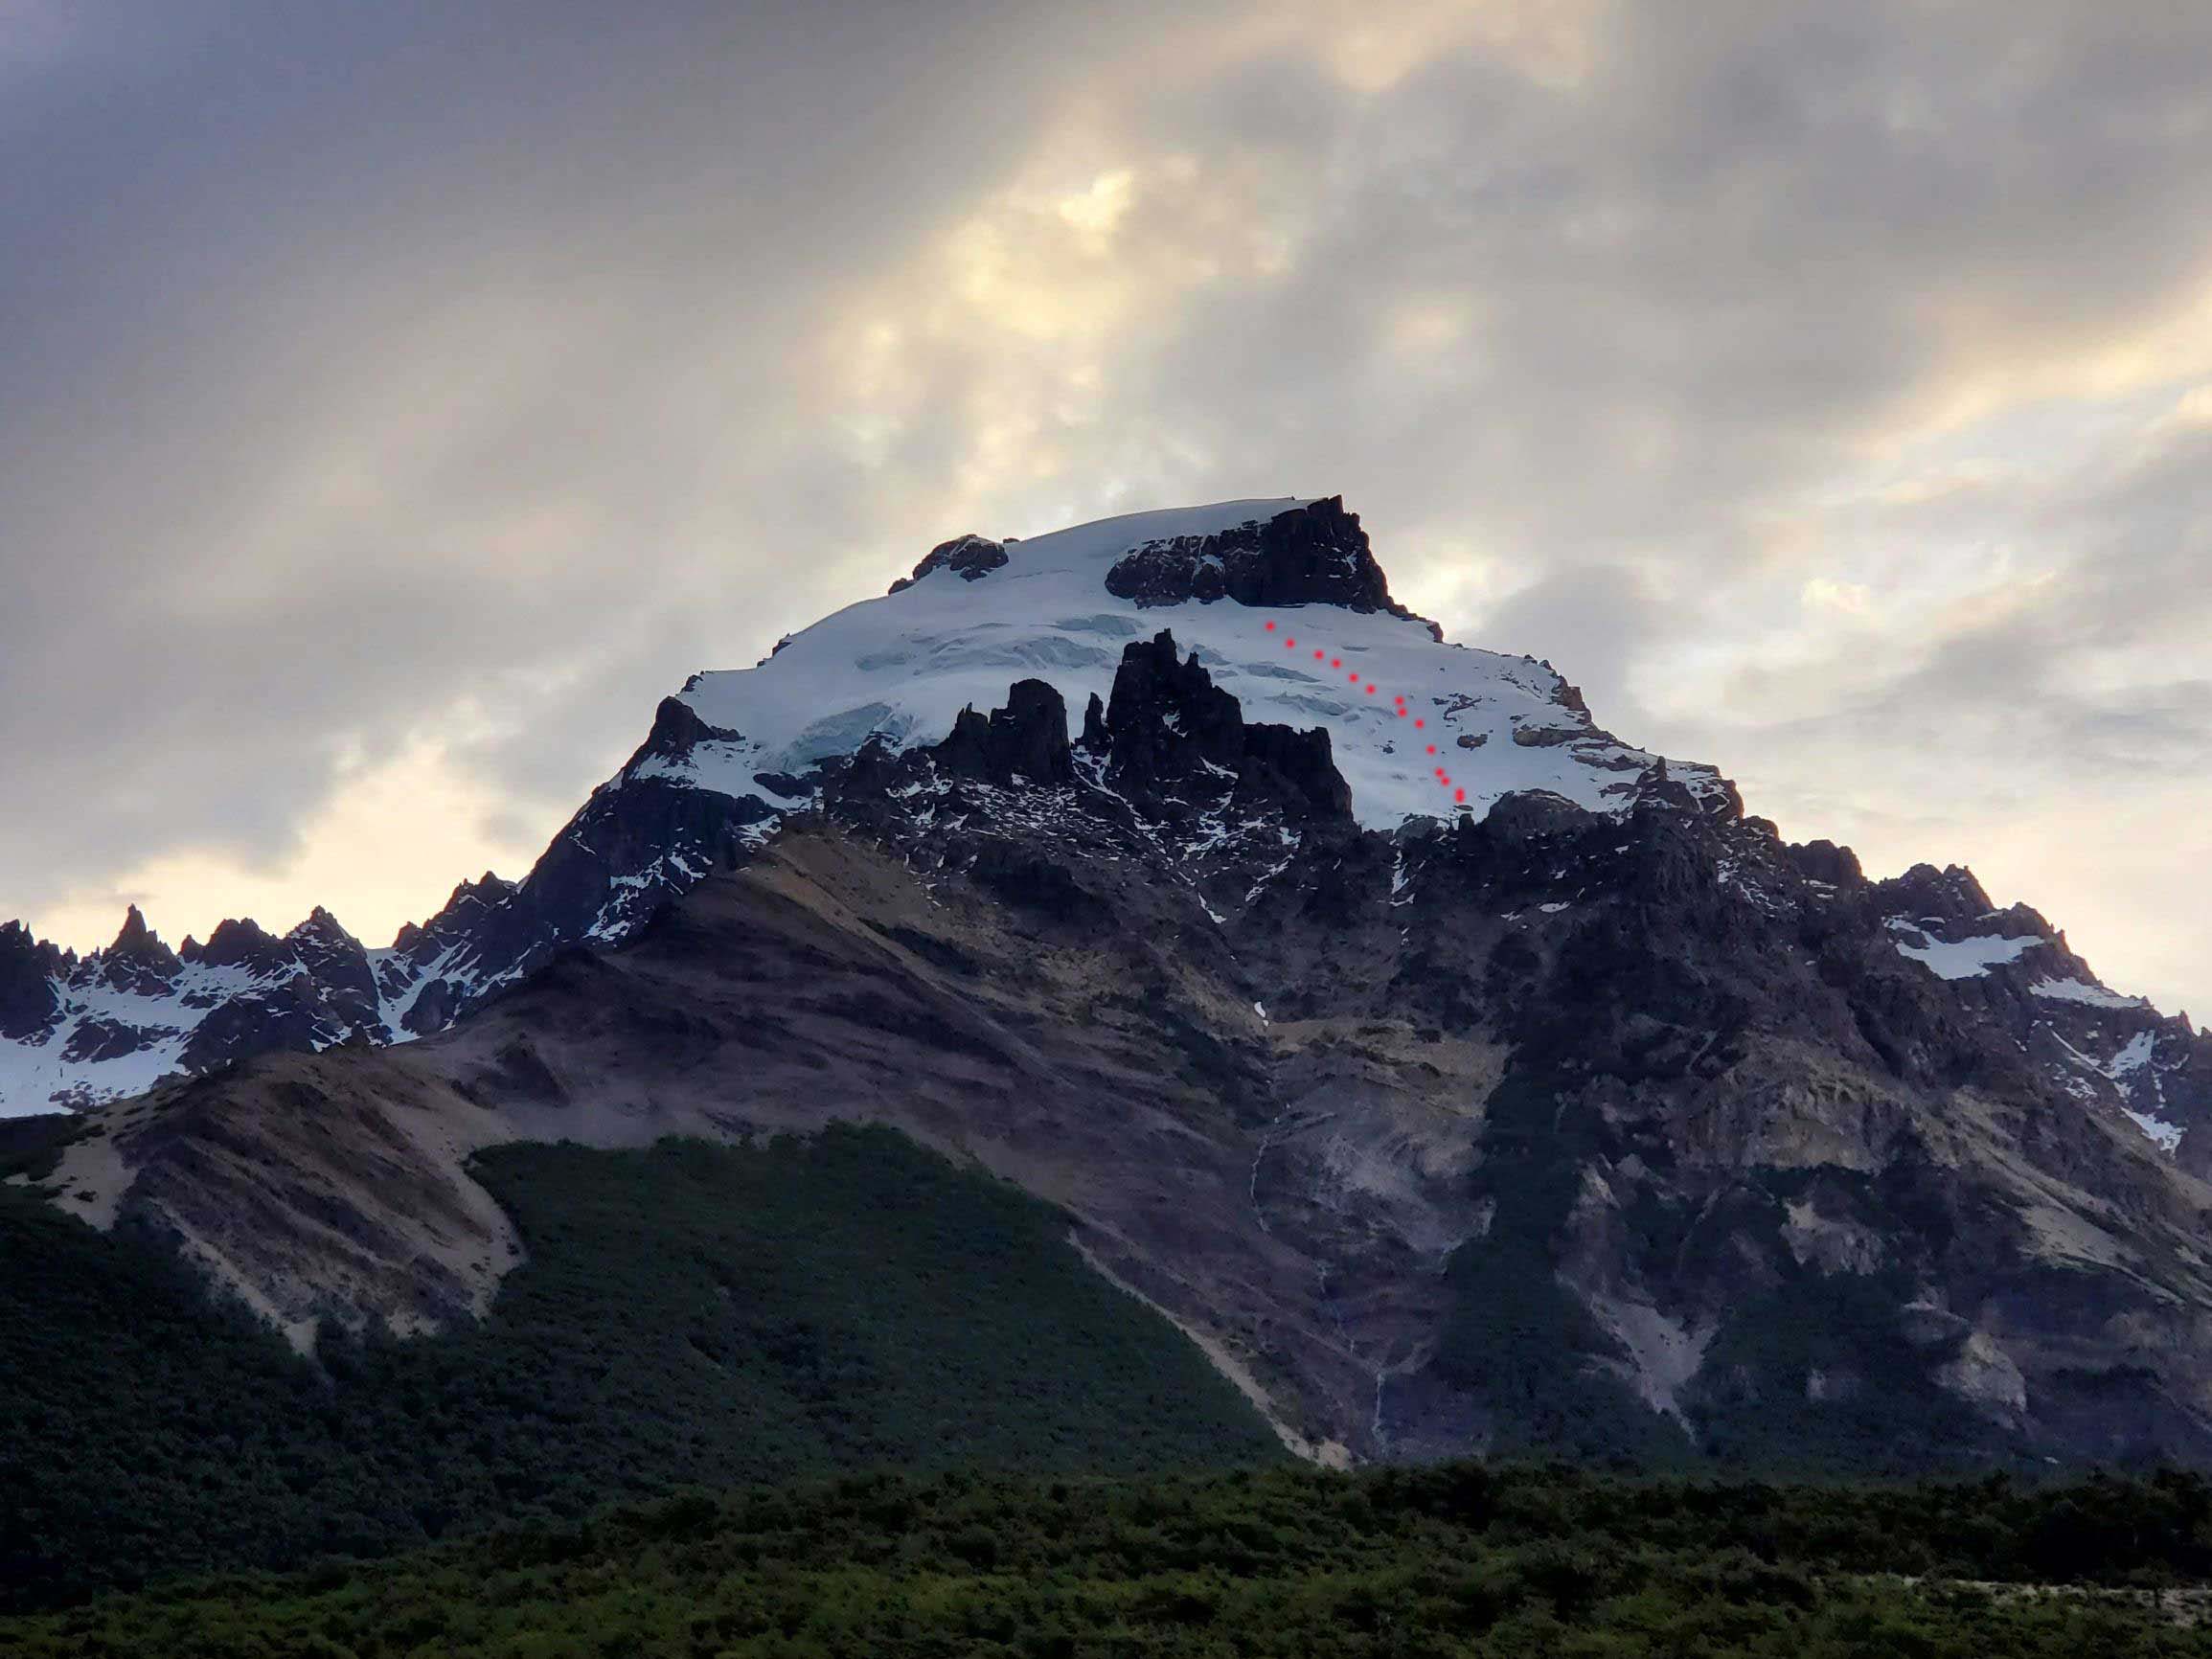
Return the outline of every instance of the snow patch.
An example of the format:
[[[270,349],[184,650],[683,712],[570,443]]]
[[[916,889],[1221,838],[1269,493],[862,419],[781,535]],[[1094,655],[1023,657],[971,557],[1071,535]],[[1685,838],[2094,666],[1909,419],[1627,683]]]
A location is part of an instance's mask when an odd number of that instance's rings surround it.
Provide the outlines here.
[[[2032,994],[2051,1000],[2070,1002],[2107,1009],[2145,1009],[2151,1006],[2147,999],[2121,995],[2099,985],[2076,981],[2044,979],[2038,981],[2029,988]]]
[[[2117,1080],[2152,1064],[2155,1044],[2155,1033],[2144,1030],[2132,1036],[2104,1068],[2106,1075]]]
[[[2176,1151],[2184,1134],[2183,1127],[2132,1108],[2122,1107],[2123,1112],[2161,1151],[2170,1155]]]
[[[1892,942],[1899,953],[1927,966],[1939,977],[1950,982],[1987,974],[1993,967],[2013,961],[2031,948],[2048,943],[2035,935],[2011,938],[1982,935],[1950,943],[1934,938],[1910,921],[1892,917],[1886,924],[1897,937]]]

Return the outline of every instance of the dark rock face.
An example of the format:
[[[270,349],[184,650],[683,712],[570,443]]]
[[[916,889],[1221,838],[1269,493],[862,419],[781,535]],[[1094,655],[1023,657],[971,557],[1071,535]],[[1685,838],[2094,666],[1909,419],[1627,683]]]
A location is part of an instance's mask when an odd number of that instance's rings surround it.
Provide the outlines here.
[[[1241,707],[1235,697],[1216,688],[1195,653],[1186,661],[1179,657],[1172,633],[1164,630],[1151,642],[1126,647],[1106,714],[1110,758],[1106,775],[1116,785],[1149,793],[1167,784],[1183,782],[1209,768],[1234,772],[1244,748]]]
[[[1110,593],[1147,606],[1230,600],[1252,606],[1335,605],[1357,612],[1411,613],[1391,602],[1385,579],[1356,514],[1345,511],[1340,497],[1332,497],[1214,535],[1176,537],[1146,544],[1123,556],[1109,570],[1105,584]]]
[[[1290,823],[1348,827],[1352,817],[1351,789],[1334,766],[1330,735],[1320,728],[1301,732],[1281,724],[1256,723],[1245,727],[1245,745],[1239,768],[1238,792],[1240,799],[1268,803],[1280,808]]]
[[[653,723],[635,759],[643,756],[679,757],[688,753],[696,743],[733,737],[737,734],[722,732],[709,725],[687,704],[677,697],[664,697],[656,708]]]
[[[34,939],[20,922],[11,920],[0,926],[0,1038],[18,1041],[50,1029],[60,1014],[61,999],[55,984],[68,967],[62,952],[52,944]]]
[[[1462,824],[1457,832],[1460,844],[1477,847],[1488,845],[1502,849],[1544,844],[1548,837],[1581,832],[1591,827],[1593,815],[1575,803],[1547,791],[1520,791],[1502,799],[1483,820]]]
[[[511,983],[541,965],[559,948],[638,920],[709,872],[736,862],[747,829],[773,816],[771,809],[752,797],[738,800],[652,778],[626,779],[620,786],[600,789],[552,844],[521,884],[480,896],[480,919],[452,904],[434,921],[464,952],[457,962],[477,981],[463,1001],[497,985]],[[419,946],[416,960],[430,959]]]
[[[342,1040],[347,1032],[317,994],[317,989],[303,974],[295,985],[231,997],[214,1008],[190,1034],[181,1060],[187,1071],[202,1072],[269,1050],[312,1050]]]
[[[2212,1180],[2212,1029],[2194,1030],[2185,1012],[2156,1026],[2149,1070],[2158,1089],[2158,1102],[2170,1119],[2186,1126],[2177,1153],[2178,1163],[2201,1179]],[[2139,1102],[2140,1088],[2130,1090]]]
[[[115,942],[101,956],[103,979],[114,989],[122,990],[152,991],[175,979],[183,965],[177,956],[152,933],[135,903],[127,908],[126,917]]]
[[[185,962],[197,962],[213,967],[240,967],[258,975],[276,972],[297,961],[287,943],[268,934],[251,920],[227,920],[217,924],[205,945],[196,945],[189,939],[180,953]]]
[[[1940,870],[1924,862],[1911,868],[1902,875],[1881,884],[1885,899],[1899,915],[1908,914],[1949,920],[1971,920],[1990,913],[1991,899],[1969,869],[1955,865]]]
[[[1066,729],[1065,702],[1057,689],[1034,678],[1010,687],[1008,706],[986,716],[965,709],[947,738],[931,751],[939,766],[947,776],[1006,785],[1021,782],[1049,785],[1072,783],[1076,775]]]
[[[1184,659],[1168,631],[1124,648],[1109,707],[1091,697],[1079,743],[1069,745],[1065,704],[1056,689],[1038,680],[1012,685],[1006,706],[989,715],[965,709],[943,742],[895,755],[875,746],[823,769],[823,808],[841,821],[885,832],[902,817],[891,801],[919,792],[939,801],[938,811],[985,810],[961,785],[985,784],[1003,790],[1032,786],[1057,792],[1067,813],[1129,825],[1140,819],[1205,835],[1218,852],[1250,826],[1265,822],[1271,840],[1278,821],[1318,831],[1351,830],[1350,790],[1334,764],[1328,734],[1244,721],[1238,699],[1216,687],[1196,655]],[[1003,872],[1017,869],[1060,888],[1033,860],[991,863],[997,875],[970,873],[996,893],[1020,883]]]
[[[319,906],[285,938],[298,965],[321,989],[336,1018],[352,1031],[373,1032],[380,1022],[377,989],[365,948],[329,911]]]
[[[143,1030],[109,1018],[95,1018],[83,1022],[72,1033],[62,1057],[71,1062],[95,1063],[121,1058],[139,1052],[167,1034],[160,1031]]]
[[[1865,880],[1858,856],[1848,848],[1842,848],[1825,839],[1790,847],[1788,853],[1793,868],[1809,880],[1833,887],[1854,888],[1863,885]]]
[[[979,580],[992,571],[1006,565],[1009,557],[1002,544],[971,533],[939,544],[919,562],[910,576],[894,581],[887,592],[896,595],[940,568],[949,570],[969,581]]]
[[[2119,1114],[2128,1095],[2101,1073],[2092,1097],[2032,1050],[2072,1011],[2026,988],[2083,969],[2032,910],[1995,911],[1969,871],[1926,869],[1870,885],[1846,849],[1790,845],[1730,799],[1706,803],[1654,768],[1624,818],[1537,792],[1507,797],[1484,819],[1380,836],[1356,830],[1316,736],[1256,727],[1166,635],[1127,648],[1110,704],[1088,711],[1067,808],[1049,812],[1030,793],[981,803],[889,761],[828,799],[829,814],[1055,939],[1142,954],[1129,874],[1155,897],[1186,881],[1205,913],[1175,935],[1197,987],[1171,996],[1159,1028],[1251,1128],[1245,1188],[1270,1248],[1297,1251],[1325,1292],[1235,1314],[1258,1260],[1198,1267],[1215,1288],[1192,1302],[1193,1245],[1116,1217],[1117,1269],[1215,1329],[1273,1330],[1311,1419],[1368,1456],[1425,1457],[1479,1449],[1820,1460],[1863,1467],[2155,1455],[2212,1461],[2212,1423],[2185,1397],[2212,1279],[2191,1264],[2202,1195]],[[1901,911],[1948,942],[2021,941],[1985,972],[1946,980],[1901,948]],[[2182,1112],[2211,1046],[2180,1021],[2155,1024],[2162,1111]],[[2066,1046],[2108,1057],[2155,1016],[2096,1008],[2110,1041],[2070,1025]],[[1305,1034],[1272,1040],[1195,1011],[1243,1000]],[[1270,828],[1219,862],[1214,849],[1230,802]],[[2104,1251],[2168,1263],[2157,1293],[2097,1264]],[[940,754],[979,745],[990,722],[973,715]],[[1085,805],[1094,776],[1129,816]],[[1264,763],[1298,786],[1249,787]],[[1227,1213],[1203,1223],[1220,1250]]]
[[[1319,729],[1301,733],[1275,724],[1245,724],[1238,699],[1216,687],[1196,654],[1181,659],[1171,632],[1163,630],[1152,641],[1128,645],[1116,674],[1110,702],[1095,725],[1086,718],[1085,746],[1105,760],[1105,780],[1149,812],[1173,816],[1172,806],[1226,793],[1242,804],[1273,806],[1297,823],[1351,824],[1350,789],[1334,767],[1328,733]]]

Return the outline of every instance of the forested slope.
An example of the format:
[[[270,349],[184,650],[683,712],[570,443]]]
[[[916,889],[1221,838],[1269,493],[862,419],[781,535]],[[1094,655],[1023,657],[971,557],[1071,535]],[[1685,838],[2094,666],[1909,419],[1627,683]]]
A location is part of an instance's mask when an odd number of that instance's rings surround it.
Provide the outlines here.
[[[674,1141],[630,1153],[520,1145],[483,1155],[477,1172],[517,1221],[529,1251],[482,1326],[410,1341],[324,1339],[318,1370],[236,1308],[214,1306],[179,1264],[144,1241],[101,1236],[16,1187],[0,1193],[0,1601],[33,1605],[169,1571],[292,1566],[326,1555],[383,1553],[507,1518],[563,1517],[687,1484],[729,1485],[869,1467],[1137,1471],[1273,1460],[1284,1454],[1257,1416],[1174,1328],[1083,1266],[1057,1212],[987,1176],[950,1165],[889,1130],[838,1129],[750,1149]]]
[[[1495,1470],[1466,1465],[1344,1476],[1305,1469],[1113,1480],[871,1475],[796,1489],[691,1495],[567,1526],[503,1534],[366,1566],[331,1565],[302,1577],[229,1579],[0,1626],[0,1643],[31,1659],[92,1654],[388,1656],[580,1654],[781,1656],[1062,1655],[1512,1656],[1774,1655],[1781,1659],[2032,1659],[2212,1652],[2201,1579],[2212,1565],[2212,1488],[2194,1475],[2023,1489],[2005,1481],[1870,1488],[1633,1482],[1556,1468]]]

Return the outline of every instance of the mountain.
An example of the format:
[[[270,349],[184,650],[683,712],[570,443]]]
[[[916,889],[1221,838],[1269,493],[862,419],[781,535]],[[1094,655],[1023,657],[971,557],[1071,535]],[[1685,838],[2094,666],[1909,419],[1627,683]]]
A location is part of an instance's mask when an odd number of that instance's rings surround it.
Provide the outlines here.
[[[1545,665],[1439,645],[1436,629],[1394,604],[1356,516],[1334,501],[1244,502],[1113,519],[1020,543],[964,536],[936,548],[884,599],[849,607],[787,641],[755,670],[697,674],[661,706],[644,746],[577,814],[519,886],[491,875],[459,885],[443,910],[383,949],[365,949],[322,909],[281,941],[241,920],[171,954],[133,908],[116,943],[80,961],[9,924],[0,930],[0,1113],[73,1108],[139,1092],[166,1074],[204,1072],[266,1048],[316,1050],[349,1038],[389,1044],[440,1031],[574,942],[615,942],[708,870],[816,803],[819,766],[877,742],[897,749],[942,738],[966,708],[991,709],[1016,677],[1039,677],[1077,711],[1110,688],[1124,646],[1173,616],[1214,674],[1256,715],[1331,733],[1361,823],[1387,830],[1417,815],[1480,810],[1509,792],[1540,788],[1594,807],[1630,800],[1655,759],[1593,727],[1578,693]],[[1333,668],[1256,625],[1251,607],[1329,606]],[[1391,696],[1425,697],[1423,740],[1393,727]],[[1707,766],[1675,769],[1700,797],[1721,798],[1727,788]],[[1467,792],[1459,804],[1431,778],[1430,744]]]
[[[0,1011],[24,1110],[187,1074],[85,1115],[46,1187],[67,1211],[169,1245],[311,1348],[321,1328],[448,1329],[495,1306],[513,1238],[468,1158],[514,1140],[641,1147],[672,1132],[736,1138],[865,1119],[973,1161],[1059,1206],[1090,1261],[1182,1325],[1302,1452],[1334,1461],[1525,1451],[1871,1467],[2156,1457],[2210,1462],[2212,1037],[2104,987],[2035,911],[1996,908],[1963,868],[1868,880],[1847,849],[1788,843],[1712,769],[1642,751],[1607,733],[1549,664],[1454,646],[1395,602],[1356,515],[1325,498],[1138,514],[1017,543],[967,535],[933,549],[905,580],[791,638],[753,670],[695,675],[518,885],[485,879],[385,951],[361,951],[325,916],[281,942],[240,925],[171,957],[134,917],[114,947],[76,962],[14,930],[0,937]]]

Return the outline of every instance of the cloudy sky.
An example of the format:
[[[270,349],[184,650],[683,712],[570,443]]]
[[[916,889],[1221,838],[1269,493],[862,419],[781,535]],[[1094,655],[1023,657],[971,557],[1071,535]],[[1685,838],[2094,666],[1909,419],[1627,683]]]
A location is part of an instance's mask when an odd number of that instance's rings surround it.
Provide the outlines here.
[[[1162,3],[1048,8],[1018,0],[733,3],[445,0],[0,0],[0,910],[80,948],[104,942],[132,898],[171,940],[240,912],[281,927],[323,901],[375,943],[487,865],[516,875],[692,669],[751,663],[783,632],[882,585],[951,533],[1028,534],[1112,511],[1236,496],[1341,492],[1365,520],[1398,593],[1465,641],[1551,658],[1624,737],[1722,766],[1789,835],[1849,841],[1878,874],[1922,859],[1971,864],[1998,900],[2036,903],[2113,985],[2212,1014],[2212,7],[2131,0]]]

